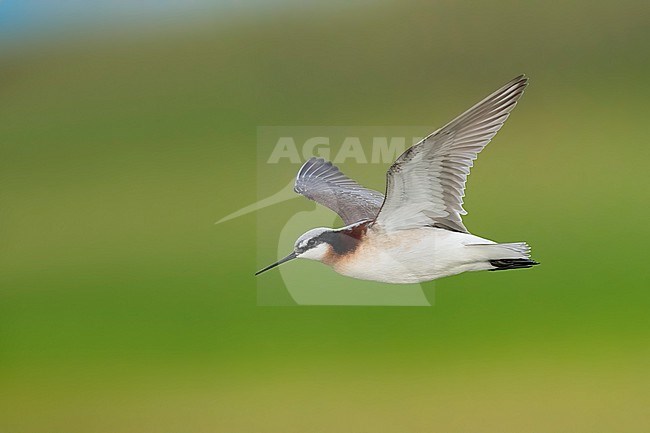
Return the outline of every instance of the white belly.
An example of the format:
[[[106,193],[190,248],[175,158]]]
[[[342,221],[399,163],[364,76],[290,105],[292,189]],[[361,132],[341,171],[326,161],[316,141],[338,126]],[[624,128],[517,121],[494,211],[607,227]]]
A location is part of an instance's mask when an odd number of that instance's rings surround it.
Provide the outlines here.
[[[420,228],[388,234],[379,233],[369,230],[366,236],[353,254],[338,261],[332,266],[338,273],[355,278],[392,283],[414,283],[427,281],[468,271],[485,270],[493,268],[481,252],[482,250],[465,246],[473,244],[494,244],[494,242],[469,234],[434,228]]]

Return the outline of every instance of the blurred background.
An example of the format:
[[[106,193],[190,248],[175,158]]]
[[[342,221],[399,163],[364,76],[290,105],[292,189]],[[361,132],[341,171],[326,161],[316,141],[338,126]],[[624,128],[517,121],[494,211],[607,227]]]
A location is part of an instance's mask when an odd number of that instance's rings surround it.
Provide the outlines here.
[[[496,432],[645,432],[650,426],[648,225],[648,101],[650,97],[650,3],[644,1],[498,2],[305,2],[261,0],[251,2],[153,1],[131,2],[4,0],[0,4],[0,430],[7,433],[138,432],[407,432],[411,431]],[[529,89],[504,129],[480,157],[469,179],[465,223],[472,232],[501,241],[529,241],[540,266],[528,271],[465,274],[435,282],[435,307],[258,307],[255,280],[257,238],[255,213],[215,226],[214,221],[256,200],[256,128],[261,125],[440,125],[521,72],[531,77]],[[383,190],[383,173],[359,173],[368,186]],[[305,200],[291,204],[307,210],[315,206]],[[434,282],[423,287],[430,296]]]

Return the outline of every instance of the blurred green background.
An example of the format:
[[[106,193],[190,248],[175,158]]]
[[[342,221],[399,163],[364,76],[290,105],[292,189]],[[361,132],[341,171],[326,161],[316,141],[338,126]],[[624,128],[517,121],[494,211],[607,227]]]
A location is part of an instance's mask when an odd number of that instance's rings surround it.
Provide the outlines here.
[[[136,432],[550,432],[646,432],[650,427],[648,220],[648,101],[650,97],[650,2],[617,1],[459,3],[374,2],[315,4],[258,1],[240,9],[233,4],[152,13],[146,8],[101,18],[80,16],[73,24],[21,26],[21,21],[45,2],[1,3],[0,116],[0,430],[7,433]],[[440,125],[519,73],[527,73],[532,83],[510,121],[480,158],[469,179],[465,223],[472,232],[500,241],[528,240],[541,267],[526,271],[468,274],[436,281],[434,308],[345,307],[257,307],[255,214],[215,226],[215,220],[256,200],[256,128],[261,125]],[[383,188],[382,173],[357,175],[374,188]],[[294,201],[294,206],[313,209],[308,201]]]

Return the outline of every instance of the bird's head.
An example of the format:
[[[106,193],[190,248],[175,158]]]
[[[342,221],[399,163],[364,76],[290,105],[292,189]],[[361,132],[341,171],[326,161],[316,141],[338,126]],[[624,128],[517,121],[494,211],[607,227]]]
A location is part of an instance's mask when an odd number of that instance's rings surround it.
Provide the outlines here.
[[[266,267],[255,273],[256,276],[279,265],[296,258],[301,258],[320,261],[326,256],[330,248],[326,239],[328,234],[335,230],[327,228],[315,228],[306,232],[298,238],[294,245],[294,249],[292,253],[280,260]]]

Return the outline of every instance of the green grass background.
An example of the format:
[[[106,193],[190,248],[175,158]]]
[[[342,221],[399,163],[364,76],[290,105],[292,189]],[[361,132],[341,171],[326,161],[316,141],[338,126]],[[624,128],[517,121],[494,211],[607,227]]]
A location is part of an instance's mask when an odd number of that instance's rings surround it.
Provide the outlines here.
[[[578,1],[552,5],[545,2],[435,3],[370,3],[296,8],[230,16],[206,16],[191,22],[162,22],[154,32],[108,27],[64,39],[3,46],[0,71],[0,429],[4,432],[424,432],[645,432],[650,428],[648,217],[648,101],[650,97],[649,3],[623,0],[615,3]],[[255,278],[257,242],[255,214],[215,226],[213,221],[256,200],[256,128],[260,125],[439,125],[522,71],[532,79],[529,89],[505,128],[481,156],[469,179],[465,223],[472,232],[501,241],[528,240],[542,265],[530,271],[466,274],[436,282],[434,308],[338,307],[258,307]],[[383,189],[383,174],[350,170],[371,187]],[[311,210],[311,203],[296,201],[291,206]],[[286,175],[268,181],[284,187]]]

